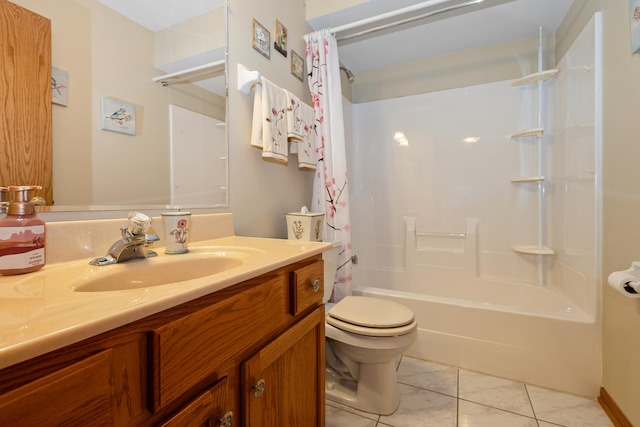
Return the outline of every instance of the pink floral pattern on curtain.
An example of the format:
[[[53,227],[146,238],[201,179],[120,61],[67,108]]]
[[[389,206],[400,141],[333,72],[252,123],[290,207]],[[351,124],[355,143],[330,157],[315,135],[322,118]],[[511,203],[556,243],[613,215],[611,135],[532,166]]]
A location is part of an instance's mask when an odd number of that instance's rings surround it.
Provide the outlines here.
[[[317,159],[312,202],[312,212],[324,212],[326,221],[323,233],[323,241],[328,242],[340,241],[342,245],[339,258],[334,290],[331,300],[337,302],[351,293],[352,268],[348,178],[339,65],[337,43],[334,37],[325,29],[305,35],[308,79],[312,103],[315,112],[316,150]]]

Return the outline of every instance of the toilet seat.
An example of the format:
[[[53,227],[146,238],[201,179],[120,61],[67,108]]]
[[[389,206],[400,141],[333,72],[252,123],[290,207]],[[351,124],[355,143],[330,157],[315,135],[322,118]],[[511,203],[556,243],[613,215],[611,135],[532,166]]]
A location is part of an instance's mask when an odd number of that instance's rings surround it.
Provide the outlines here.
[[[417,327],[417,322],[411,310],[403,305],[389,300],[360,296],[347,296],[328,310],[326,317],[327,323],[344,331],[362,335],[377,337],[387,337],[408,334]]]

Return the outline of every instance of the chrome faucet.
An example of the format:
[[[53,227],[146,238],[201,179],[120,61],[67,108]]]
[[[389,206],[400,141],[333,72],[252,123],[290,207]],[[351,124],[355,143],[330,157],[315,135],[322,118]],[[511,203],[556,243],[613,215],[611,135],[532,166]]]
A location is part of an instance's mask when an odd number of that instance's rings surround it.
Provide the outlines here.
[[[156,234],[151,233],[146,234],[152,220],[145,215],[137,212],[133,212],[129,214],[130,225],[134,231],[133,233],[127,228],[121,228],[122,238],[114,243],[108,251],[107,255],[93,259],[89,264],[101,266],[106,265],[125,262],[134,259],[142,259],[157,256],[156,252],[149,249],[149,246],[160,239]]]

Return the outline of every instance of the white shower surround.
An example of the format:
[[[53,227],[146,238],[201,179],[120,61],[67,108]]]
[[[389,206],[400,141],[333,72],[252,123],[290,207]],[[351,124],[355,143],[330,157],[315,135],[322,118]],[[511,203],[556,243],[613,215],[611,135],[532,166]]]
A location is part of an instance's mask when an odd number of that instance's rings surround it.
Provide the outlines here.
[[[537,197],[534,185],[510,183],[513,178],[538,175],[536,140],[511,140],[510,134],[537,126],[536,87],[511,87],[512,80],[355,105],[351,107],[353,136],[350,156],[353,249],[360,262],[354,270],[354,292],[393,298],[411,307],[419,319],[420,335],[411,355],[583,395],[597,396],[601,382],[600,295],[600,175],[601,147],[599,14],[595,15],[558,65],[559,75],[545,84],[544,158],[546,182],[544,241],[555,250],[555,255],[543,257],[545,283],[538,283],[538,256],[515,253],[511,246],[537,243]],[[405,134],[409,145],[398,145],[392,138],[397,131]],[[479,139],[473,143],[462,142],[471,136]]]

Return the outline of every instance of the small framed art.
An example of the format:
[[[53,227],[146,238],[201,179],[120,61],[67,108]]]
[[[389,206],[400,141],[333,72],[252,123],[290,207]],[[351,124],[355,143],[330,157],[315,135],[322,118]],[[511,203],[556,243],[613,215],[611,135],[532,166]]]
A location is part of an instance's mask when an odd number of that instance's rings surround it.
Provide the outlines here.
[[[633,54],[640,53],[640,0],[629,0],[630,8],[630,18],[631,40],[631,50]]]
[[[253,30],[252,42],[253,48],[259,52],[264,56],[269,59],[270,57],[270,52],[271,36],[269,31],[262,25],[257,21],[253,19]]]
[[[275,29],[274,48],[279,52],[285,57],[287,57],[287,29],[277,18],[275,21]]]
[[[107,97],[101,97],[101,129],[132,135],[136,135],[136,110],[135,106]]]
[[[301,81],[303,81],[304,73],[304,62],[303,58],[299,55],[292,49],[291,52],[291,74]]]
[[[68,82],[69,80],[67,71],[54,67],[52,67],[51,83],[52,95],[52,103],[63,106],[68,106]]]

